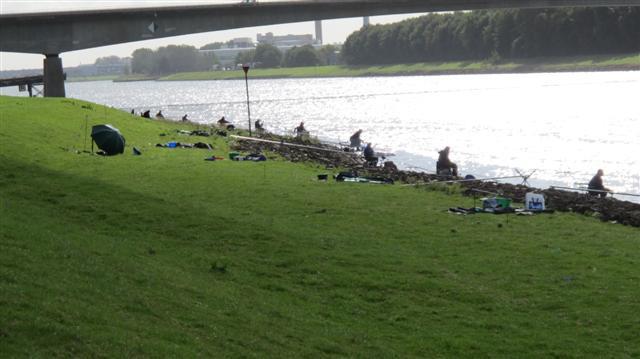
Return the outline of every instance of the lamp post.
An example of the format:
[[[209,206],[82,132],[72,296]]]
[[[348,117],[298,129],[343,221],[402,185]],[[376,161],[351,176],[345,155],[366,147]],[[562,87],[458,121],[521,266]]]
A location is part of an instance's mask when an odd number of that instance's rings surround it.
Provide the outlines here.
[[[249,91],[248,88],[248,77],[249,65],[246,64],[242,66],[245,76],[246,93],[247,101],[248,122],[249,126],[249,132],[250,138],[252,135],[251,123],[250,110]]]

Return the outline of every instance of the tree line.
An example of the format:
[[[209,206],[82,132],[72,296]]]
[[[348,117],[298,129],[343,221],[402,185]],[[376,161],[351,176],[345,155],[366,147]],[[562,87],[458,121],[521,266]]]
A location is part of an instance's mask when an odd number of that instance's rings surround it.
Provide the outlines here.
[[[640,51],[640,7],[622,7],[618,8],[581,8],[490,10],[441,14],[432,14],[387,25],[367,26],[349,36],[342,49],[343,60],[348,64],[359,65],[409,63],[413,62],[527,58],[550,56],[562,56],[628,53]]]
[[[272,45],[266,44],[260,44],[253,50],[239,53],[236,58],[236,63],[253,63],[263,68],[286,67],[299,67],[335,64],[339,62],[338,49],[335,45],[325,45],[318,49],[310,45],[299,46],[295,46],[285,52]]]
[[[151,75],[163,75],[182,72],[211,70],[214,65],[219,63],[213,53],[203,53],[193,46],[181,45],[170,45],[166,47],[161,47],[156,50],[145,48],[137,49],[132,53],[131,68],[132,73]],[[283,52],[274,46],[266,44],[260,44],[256,48],[239,53],[235,60],[236,64],[253,64],[258,67],[269,68],[282,67],[316,66],[337,63],[337,48],[332,45],[327,45],[317,49],[310,45],[295,47]],[[223,43],[213,43],[205,45],[201,49],[214,49],[222,47]]]
[[[200,53],[194,46],[182,45],[170,45],[165,47],[161,47],[156,50],[145,48],[137,49],[132,54],[131,67],[132,73],[151,75],[163,75],[181,72],[200,71],[210,70],[216,62],[215,55],[208,53]]]

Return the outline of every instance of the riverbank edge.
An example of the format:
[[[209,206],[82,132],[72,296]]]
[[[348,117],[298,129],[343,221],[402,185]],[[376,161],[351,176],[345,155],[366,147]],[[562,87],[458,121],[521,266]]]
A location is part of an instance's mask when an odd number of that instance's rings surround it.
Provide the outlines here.
[[[640,228],[640,204],[613,198],[603,198],[591,196],[585,192],[565,191],[551,187],[546,189],[493,181],[477,180],[464,180],[460,178],[444,178],[436,174],[419,171],[400,170],[391,162],[387,162],[380,166],[374,167],[366,166],[360,153],[345,151],[330,144],[317,140],[313,142],[270,133],[260,133],[255,138],[237,137],[232,149],[253,153],[261,153],[265,151],[277,154],[287,161],[292,163],[299,162],[322,165],[332,168],[342,168],[354,173],[387,179],[407,185],[430,187],[440,185],[451,187],[459,186],[462,190],[462,194],[468,197],[477,197],[480,189],[484,193],[493,193],[508,197],[519,203],[524,203],[526,194],[530,192],[543,194],[552,209],[561,212],[578,213],[588,216],[594,216],[605,222],[611,222],[633,227]],[[292,147],[283,143],[293,143]]]

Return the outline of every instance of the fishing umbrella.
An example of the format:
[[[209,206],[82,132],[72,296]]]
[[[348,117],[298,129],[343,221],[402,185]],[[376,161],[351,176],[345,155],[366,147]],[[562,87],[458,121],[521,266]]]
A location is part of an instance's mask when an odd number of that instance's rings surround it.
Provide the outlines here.
[[[114,155],[119,154],[124,152],[125,142],[124,138],[118,130],[110,125],[97,125],[92,127],[91,137],[98,147],[109,155]]]

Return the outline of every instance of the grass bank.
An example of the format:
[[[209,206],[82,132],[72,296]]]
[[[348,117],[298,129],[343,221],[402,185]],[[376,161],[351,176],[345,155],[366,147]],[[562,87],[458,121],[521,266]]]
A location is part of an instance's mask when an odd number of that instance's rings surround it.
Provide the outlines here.
[[[153,81],[158,79],[160,77],[147,75],[137,74],[129,74],[131,75],[126,75],[117,77],[112,80],[115,82],[127,82],[146,81]]]
[[[547,214],[530,217],[482,215],[458,216],[445,213],[448,206],[472,206],[471,200],[452,193],[406,187],[316,181],[316,175],[327,171],[318,167],[272,160],[263,163],[202,160],[207,156],[228,154],[227,138],[183,137],[174,130],[193,128],[188,125],[144,119],[74,99],[0,97],[0,346],[3,356],[75,356],[238,357],[242,356],[281,357],[357,356],[362,357],[638,357],[640,350],[639,230],[572,214]],[[121,156],[101,157],[85,153],[85,124],[111,123],[127,137],[127,151]],[[212,142],[215,151],[158,148],[154,145],[172,140]],[[131,146],[139,147],[143,156],[132,156]]]
[[[553,58],[541,58],[525,60],[495,63],[490,61],[425,63],[357,67],[341,66],[327,66],[292,68],[262,69],[251,69],[250,74],[251,78],[289,78],[344,77],[385,76],[434,75],[449,74],[509,73],[544,72],[579,71],[634,70],[640,70],[640,54],[632,54],[630,55],[588,56]],[[173,81],[198,80],[217,80],[240,79],[244,78],[244,73],[240,70],[235,71],[220,71],[181,73],[160,78],[160,80]]]

